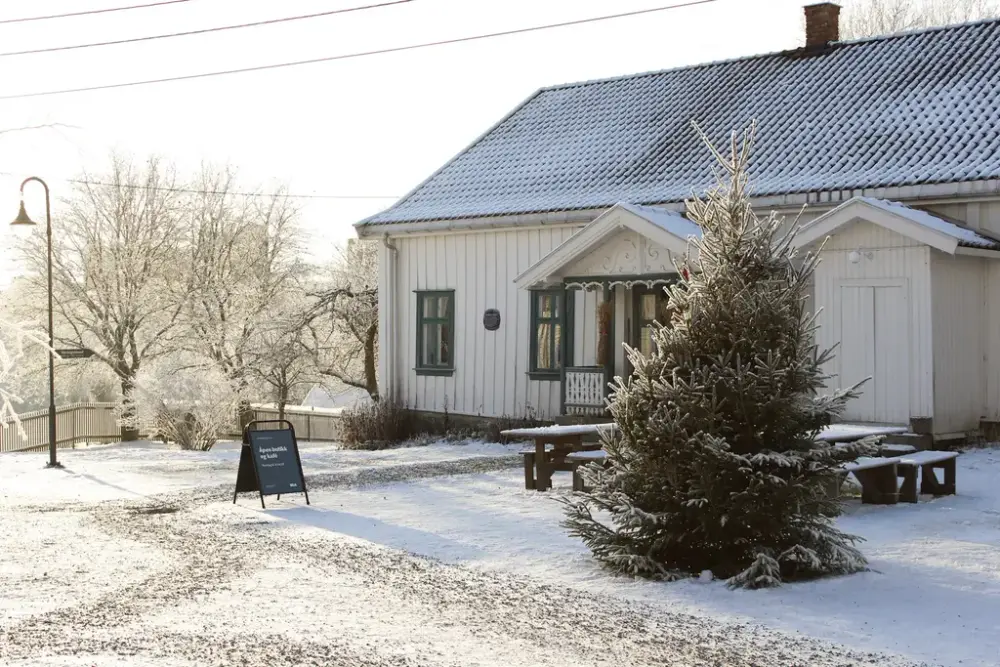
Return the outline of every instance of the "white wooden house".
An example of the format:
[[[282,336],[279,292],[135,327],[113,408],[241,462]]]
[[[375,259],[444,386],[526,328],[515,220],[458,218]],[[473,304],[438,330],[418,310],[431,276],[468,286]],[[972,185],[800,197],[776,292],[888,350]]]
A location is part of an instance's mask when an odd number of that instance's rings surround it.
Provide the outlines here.
[[[713,184],[712,158],[690,126],[694,120],[718,143],[754,119],[759,128],[752,170],[756,210],[799,216],[801,245],[826,243],[814,286],[813,304],[821,310],[820,345],[842,345],[830,370],[844,386],[872,376],[863,396],[851,405],[846,417],[854,421],[907,424],[943,439],[1000,420],[1000,101],[1000,21],[988,21],[852,42],[837,42],[837,5],[826,3],[807,7],[807,46],[794,51],[541,89],[391,208],[357,224],[359,237],[380,240],[380,386],[415,410],[489,417],[534,415],[545,418],[602,412],[609,377],[630,373],[622,343],[648,348],[648,330],[664,307],[661,286],[677,278],[671,257],[684,251],[699,229],[684,216],[686,197]]]

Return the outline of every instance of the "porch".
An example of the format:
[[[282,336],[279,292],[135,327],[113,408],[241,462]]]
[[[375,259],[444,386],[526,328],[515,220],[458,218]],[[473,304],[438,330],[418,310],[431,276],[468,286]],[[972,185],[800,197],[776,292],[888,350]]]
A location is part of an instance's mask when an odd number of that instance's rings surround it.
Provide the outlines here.
[[[609,385],[615,376],[627,377],[632,370],[624,348],[625,343],[647,354],[651,353],[653,324],[668,322],[666,287],[678,279],[677,263],[691,251],[688,238],[700,235],[700,229],[676,211],[618,203],[519,276],[514,282],[531,293],[531,351],[530,376],[533,380],[560,382],[560,412],[563,417],[606,419]]]

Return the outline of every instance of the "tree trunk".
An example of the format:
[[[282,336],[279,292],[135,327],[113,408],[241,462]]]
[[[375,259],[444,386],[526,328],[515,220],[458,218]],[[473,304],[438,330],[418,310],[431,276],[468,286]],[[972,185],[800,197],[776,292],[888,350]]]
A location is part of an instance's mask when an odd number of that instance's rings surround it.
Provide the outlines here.
[[[137,410],[132,393],[135,388],[133,376],[126,376],[121,379],[122,400],[121,415],[120,437],[122,442],[131,442],[139,439],[139,428]]]
[[[373,400],[378,402],[379,394],[377,380],[376,361],[378,325],[376,321],[369,327],[366,337],[364,351],[364,365],[366,389]]]
[[[278,419],[281,420],[285,419],[285,409],[287,404],[289,391],[287,385],[283,382],[278,392]]]
[[[249,400],[245,399],[240,399],[238,406],[238,420],[240,433],[242,434],[245,428],[254,418],[254,414]]]

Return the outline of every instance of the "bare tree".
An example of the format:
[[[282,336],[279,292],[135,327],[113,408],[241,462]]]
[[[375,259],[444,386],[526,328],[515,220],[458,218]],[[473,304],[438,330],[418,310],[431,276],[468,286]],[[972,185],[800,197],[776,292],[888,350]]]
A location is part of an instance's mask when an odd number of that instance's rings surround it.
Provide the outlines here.
[[[364,389],[377,401],[379,395],[376,369],[378,349],[378,301],[377,286],[378,264],[376,243],[351,239],[332,264],[328,282],[313,293],[315,300],[305,318],[308,336],[305,341],[320,374],[337,380],[348,386]]]
[[[183,316],[188,348],[211,359],[230,381],[241,399],[241,422],[248,419],[250,404],[246,392],[252,373],[249,365],[254,358],[252,349],[265,323],[265,312],[289,286],[302,268],[297,259],[298,243],[297,211],[283,193],[253,196],[233,194],[234,174],[233,169],[204,167],[192,189],[197,192],[190,197],[186,224],[188,280],[187,295]]]
[[[144,363],[175,348],[174,335],[181,310],[180,231],[182,204],[173,168],[154,157],[139,166],[126,157],[112,155],[108,172],[97,178],[83,177],[54,224],[59,230],[53,236],[53,275],[56,312],[71,333],[67,335],[56,331],[58,342],[76,347],[85,346],[95,350],[95,356],[109,366],[120,383],[122,394],[122,438],[136,439],[133,393],[136,377]],[[46,259],[44,242],[40,239],[27,246],[25,254],[34,290],[40,294],[45,290]]]
[[[984,19],[1000,16],[1000,4],[995,0],[855,0],[845,5],[844,16],[841,26],[841,35],[845,40],[894,33],[903,31]]]
[[[305,343],[306,335],[301,318],[303,294],[286,295],[286,300],[276,308],[270,310],[267,324],[261,328],[255,340],[256,353],[248,366],[255,377],[266,389],[277,405],[279,419],[285,419],[285,409],[300,388],[312,386],[317,378],[316,370]]]

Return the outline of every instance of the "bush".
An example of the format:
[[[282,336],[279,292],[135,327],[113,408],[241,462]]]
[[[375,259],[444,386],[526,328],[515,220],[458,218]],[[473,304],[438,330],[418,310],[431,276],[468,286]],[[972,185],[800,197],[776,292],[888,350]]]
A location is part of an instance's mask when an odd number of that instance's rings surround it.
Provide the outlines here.
[[[161,438],[174,442],[182,449],[186,450],[209,451],[218,439],[220,433],[231,420],[227,418],[224,422],[220,423],[216,420],[199,418],[194,413],[184,410],[170,410],[164,406],[157,413],[153,421],[153,429]]]
[[[373,403],[362,403],[344,410],[342,414],[343,442],[349,448],[374,450],[387,448],[411,438],[416,432],[413,415],[406,407],[395,401],[384,399]]]
[[[515,417],[507,415],[491,420],[481,435],[488,442],[501,442],[506,439],[501,436],[501,432],[507,430],[545,426],[550,423],[536,417],[530,409],[521,417]]]

